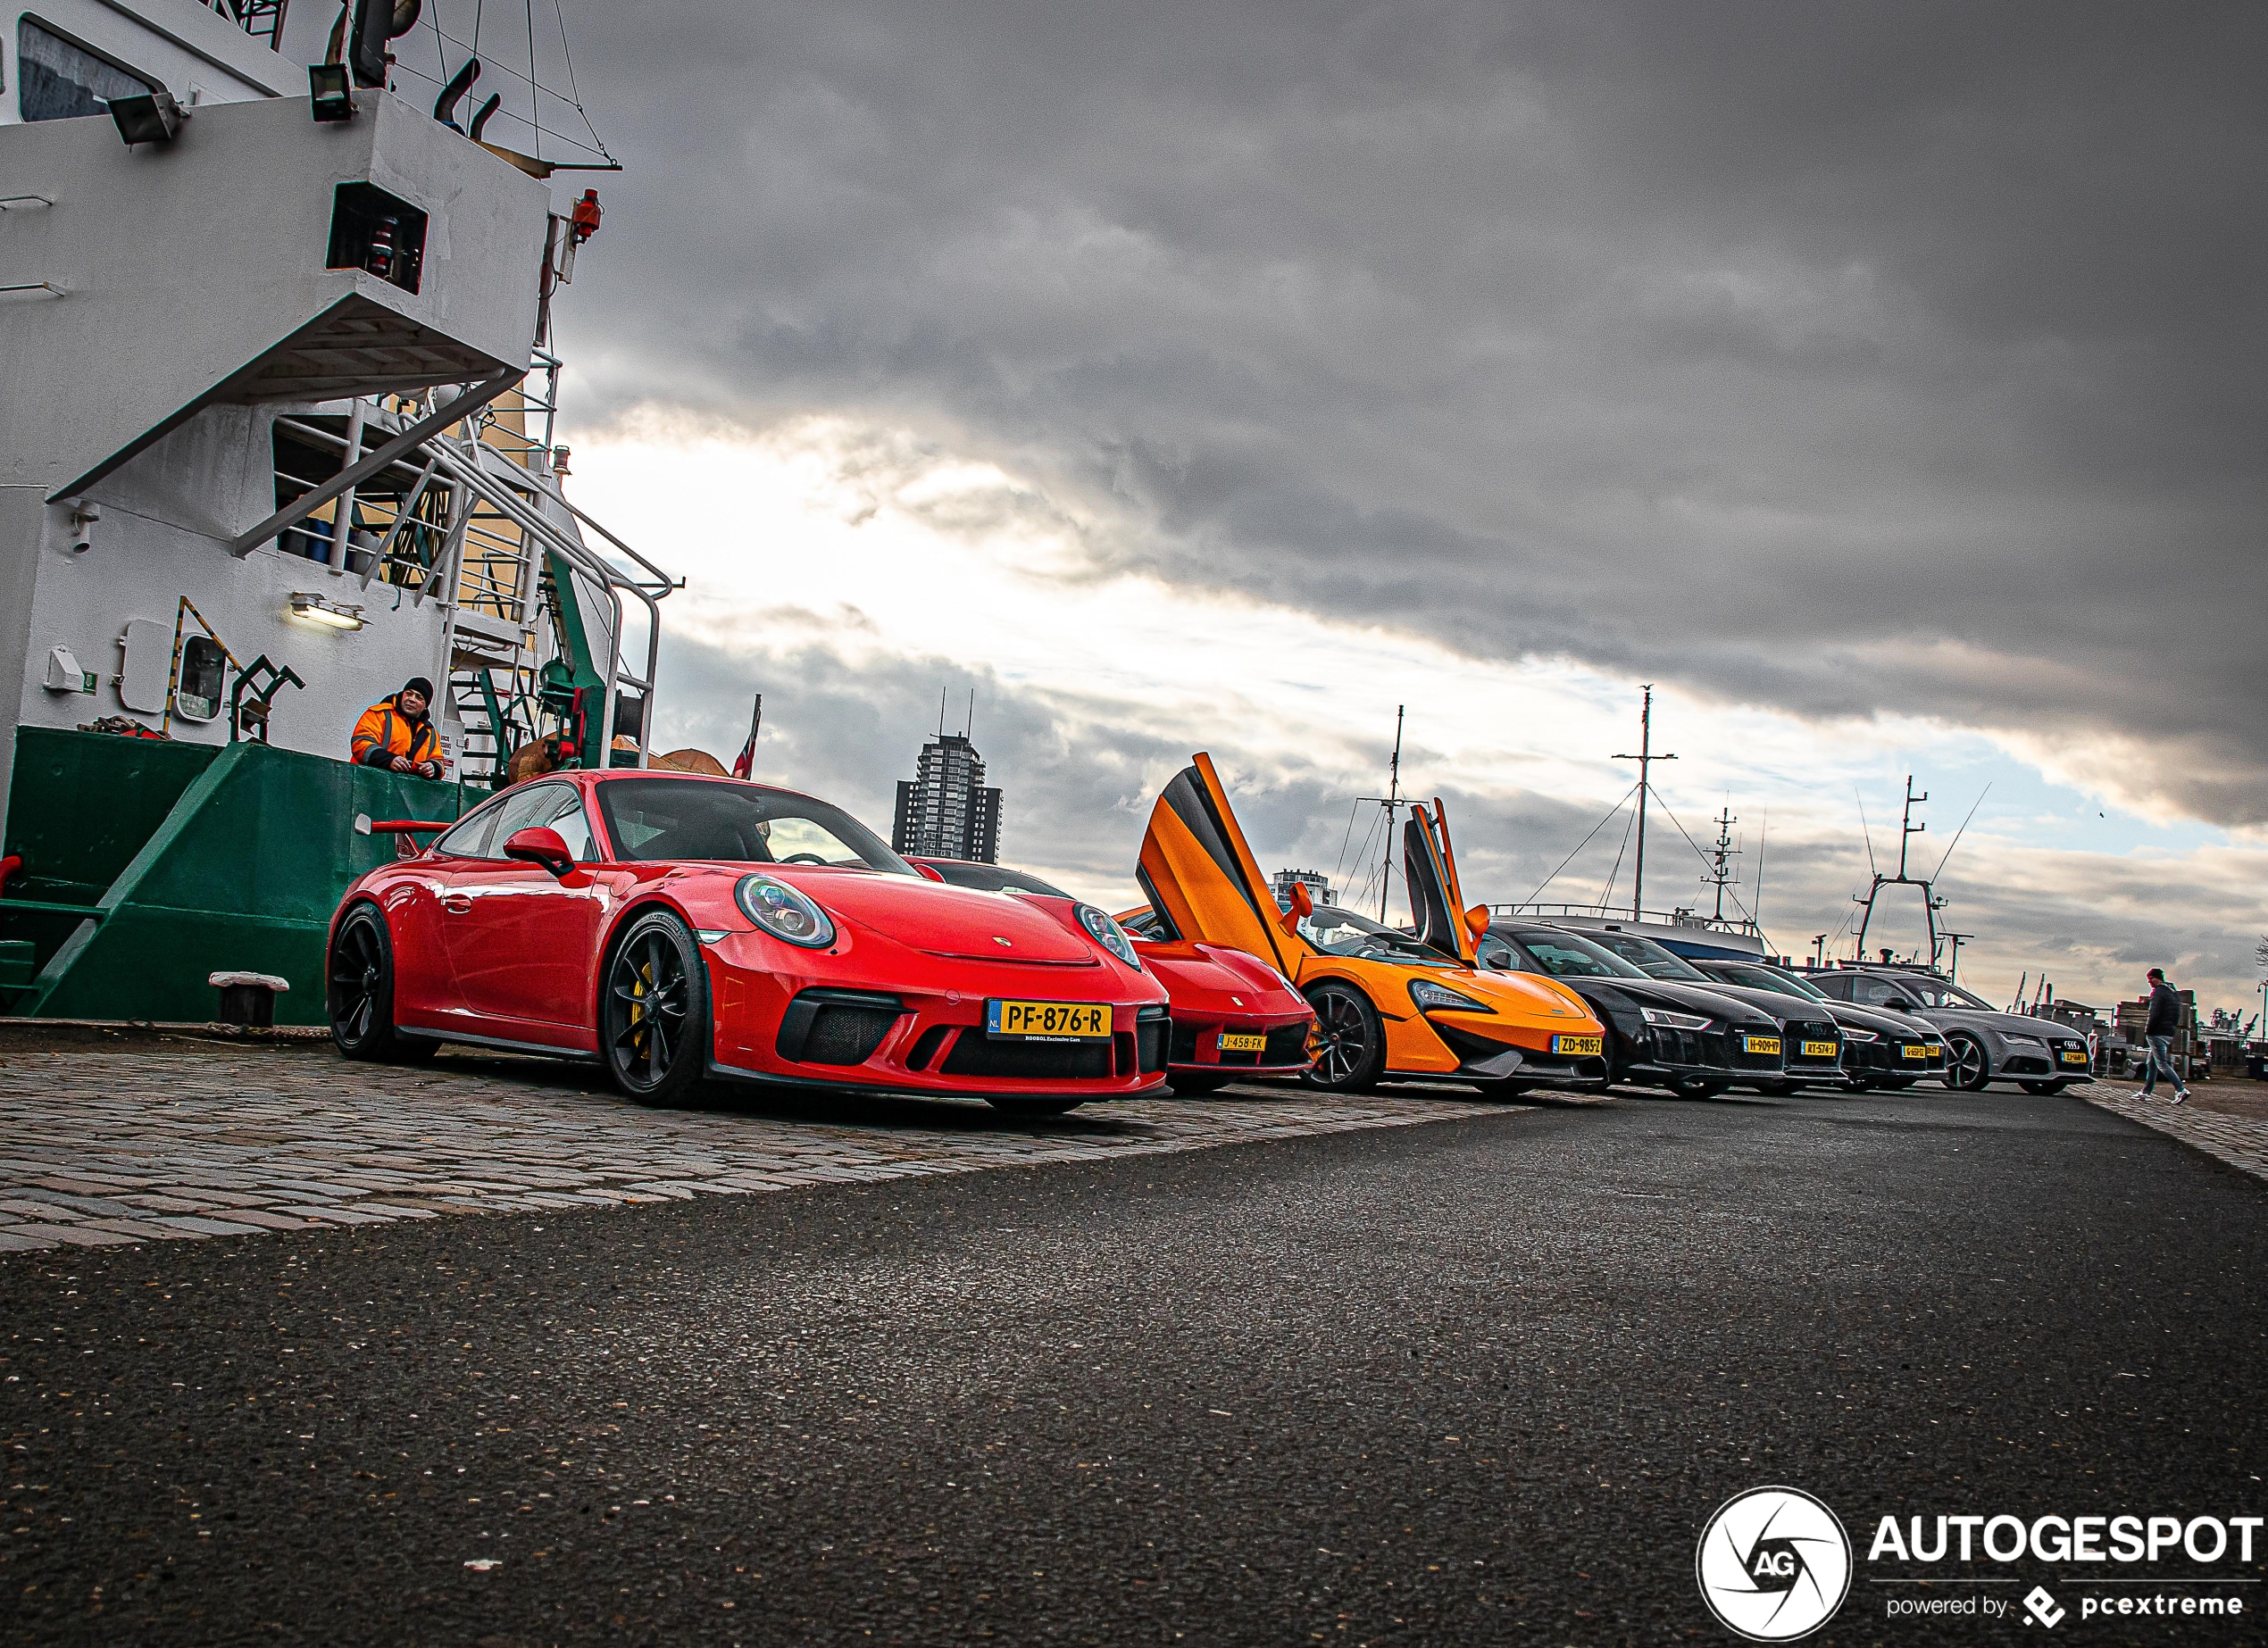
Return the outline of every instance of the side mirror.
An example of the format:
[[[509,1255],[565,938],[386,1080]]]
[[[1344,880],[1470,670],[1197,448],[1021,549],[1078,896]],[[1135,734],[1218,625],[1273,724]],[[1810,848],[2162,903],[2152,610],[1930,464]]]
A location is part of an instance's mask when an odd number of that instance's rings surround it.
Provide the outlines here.
[[[930,865],[918,861],[913,861],[913,867],[921,876],[937,883],[945,884],[945,878],[942,874]]]
[[[1476,941],[1486,936],[1489,929],[1491,919],[1488,908],[1485,905],[1476,905],[1464,912],[1464,920],[1469,931]]]
[[[1305,884],[1296,881],[1290,884],[1288,894],[1288,906],[1280,918],[1280,924],[1288,934],[1296,934],[1298,922],[1312,916],[1314,907],[1313,897]]]
[[[504,856],[510,860],[537,864],[556,878],[563,878],[575,869],[575,861],[563,837],[554,830],[547,827],[538,826],[521,829],[508,838],[503,848]]]
[[[1916,1011],[1914,1004],[1899,998],[1891,998],[1881,1004],[1886,1011],[1911,1013]]]

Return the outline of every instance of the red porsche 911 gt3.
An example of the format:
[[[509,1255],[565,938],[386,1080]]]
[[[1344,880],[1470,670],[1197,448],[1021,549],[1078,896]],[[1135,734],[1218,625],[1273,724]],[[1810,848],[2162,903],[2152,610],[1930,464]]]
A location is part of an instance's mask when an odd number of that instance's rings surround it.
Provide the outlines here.
[[[793,792],[730,779],[628,770],[560,773],[504,791],[446,829],[429,848],[365,875],[349,889],[331,923],[328,1005],[336,1045],[350,1059],[415,1059],[446,1040],[601,1061],[623,1094],[649,1104],[672,1102],[706,1075],[823,1089],[983,1099],[1007,1111],[1055,1114],[1091,1099],[1127,1096],[1163,1086],[1169,1028],[1167,994],[1107,912],[1071,900],[967,890],[924,878],[841,809]]]

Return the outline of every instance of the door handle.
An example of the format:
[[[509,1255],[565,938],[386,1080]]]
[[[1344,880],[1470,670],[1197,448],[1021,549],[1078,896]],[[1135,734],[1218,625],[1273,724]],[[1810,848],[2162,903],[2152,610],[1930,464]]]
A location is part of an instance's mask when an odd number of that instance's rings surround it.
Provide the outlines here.
[[[469,897],[459,895],[451,895],[442,900],[443,908],[449,913],[461,915],[471,912],[472,903]]]

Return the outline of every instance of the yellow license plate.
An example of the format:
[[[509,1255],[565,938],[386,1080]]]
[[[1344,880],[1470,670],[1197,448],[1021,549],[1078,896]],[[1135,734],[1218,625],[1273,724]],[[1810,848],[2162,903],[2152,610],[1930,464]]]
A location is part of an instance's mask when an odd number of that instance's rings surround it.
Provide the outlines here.
[[[1223,1053],[1259,1053],[1264,1049],[1265,1036],[1261,1033],[1233,1033],[1224,1032],[1219,1036],[1219,1050]]]
[[[2067,1064],[2083,1065],[2089,1062],[2089,1056],[2084,1051],[2064,1051],[2061,1056],[2062,1061]]]
[[[1800,1056],[1810,1057],[1835,1057],[1839,1052],[1838,1043],[1824,1041],[1805,1041],[1801,1044]]]
[[[1781,1052],[1781,1040],[1776,1036],[1748,1035],[1743,1037],[1744,1050],[1749,1053],[1760,1055],[1779,1055]]]
[[[1108,1004],[996,999],[988,999],[986,1028],[989,1036],[1005,1039],[1083,1041],[1107,1040],[1112,1034],[1112,1010]]]
[[[1571,1056],[1600,1055],[1603,1052],[1603,1037],[1598,1036],[1573,1035],[1563,1035],[1553,1036],[1551,1046],[1553,1053]]]
[[[1924,1045],[1906,1045],[1902,1047],[1902,1055],[1905,1059],[1920,1061],[1928,1059],[1929,1049]]]

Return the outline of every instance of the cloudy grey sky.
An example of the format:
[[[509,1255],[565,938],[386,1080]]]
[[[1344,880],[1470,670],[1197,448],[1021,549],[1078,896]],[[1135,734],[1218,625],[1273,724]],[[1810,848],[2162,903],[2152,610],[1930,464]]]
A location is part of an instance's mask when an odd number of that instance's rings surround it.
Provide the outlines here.
[[[2247,980],[2268,778],[2262,671],[2264,173],[2268,13],[2257,6],[1141,4],[708,4],[566,7],[581,89],[602,133],[629,164],[563,313],[585,448],[645,416],[647,447],[701,432],[775,447],[824,420],[834,482],[885,495],[921,462],[984,466],[997,483],[956,490],[943,534],[1047,542],[1055,588],[1126,581],[1401,637],[1480,671],[1553,667],[1607,683],[1663,682],[1688,726],[1754,714],[1833,746],[1871,727],[1882,759],[2036,785],[2040,812],[2146,820],[2149,829],[2108,845],[2000,814],[1991,886],[1963,920],[1997,925],[2008,971],[2033,950],[2123,974],[2129,953],[2187,956],[2233,992]],[[680,649],[683,727],[731,722],[741,687],[767,671],[788,732],[808,696],[806,780],[885,794],[940,676],[988,689],[993,767],[1059,867],[1131,856],[1125,826],[1196,736],[1161,710],[1191,686],[1187,662],[1110,687],[1017,678],[1018,635],[970,627],[862,652],[855,618],[788,635],[760,622],[764,543],[744,543],[741,628],[718,612]],[[1322,850],[1380,753],[1270,729],[1266,674],[1224,645],[1207,667],[1255,706],[1244,744],[1281,852]],[[1514,764],[1437,776],[1467,781],[1474,856],[1548,868],[1604,808]],[[1793,926],[1830,927],[1864,858],[1852,817],[1788,843]],[[836,600],[872,607],[855,559]],[[616,475],[610,520],[643,506]]]

